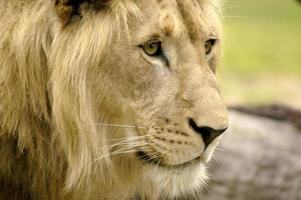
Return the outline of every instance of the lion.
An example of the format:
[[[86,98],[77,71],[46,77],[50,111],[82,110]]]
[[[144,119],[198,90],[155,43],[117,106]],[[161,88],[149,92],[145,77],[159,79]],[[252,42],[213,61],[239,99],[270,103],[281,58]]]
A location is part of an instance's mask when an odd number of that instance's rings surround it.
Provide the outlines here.
[[[206,182],[206,167],[228,124],[228,114],[215,77],[215,71],[221,50],[221,2],[216,0],[39,0],[0,0],[0,7],[0,187],[0,199],[56,199],[80,200],[172,199],[191,198]]]

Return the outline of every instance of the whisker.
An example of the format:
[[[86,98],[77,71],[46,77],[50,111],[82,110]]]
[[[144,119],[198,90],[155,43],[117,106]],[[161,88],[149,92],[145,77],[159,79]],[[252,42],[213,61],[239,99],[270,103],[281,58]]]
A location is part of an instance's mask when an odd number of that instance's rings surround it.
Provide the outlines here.
[[[132,128],[145,129],[149,129],[145,127],[140,127],[131,125],[117,124],[100,123],[94,123],[96,124],[86,125],[82,127],[97,126],[105,126],[110,127],[125,128]]]
[[[134,144],[127,144],[124,146],[118,146],[120,147],[116,149],[119,150],[119,151],[123,149],[134,148],[142,146],[142,147],[147,145],[145,144],[147,143],[138,143]]]
[[[95,162],[108,157],[119,154],[123,154],[133,152],[139,147],[140,148],[147,145],[143,140],[143,139],[147,139],[147,137],[151,137],[148,135],[145,135],[141,136],[137,136],[122,138],[114,139],[102,140],[103,142],[110,141],[117,141],[117,143],[110,145],[106,145],[105,149],[106,148],[107,148],[106,153],[93,160]],[[126,125],[107,124],[103,123],[98,123],[94,125],[101,126],[105,126],[123,128],[141,128],[146,129],[145,127],[141,127]]]
[[[115,139],[111,139],[101,140],[104,141],[120,141],[118,142],[125,141],[132,141],[140,139],[143,139],[151,136],[147,135],[143,135],[145,136],[134,136],[122,138]]]
[[[143,141],[143,139],[148,139],[148,136],[150,139],[150,136],[146,135],[144,136],[137,136],[126,138],[113,139],[101,140],[105,142],[106,141],[114,141],[118,142],[115,144],[122,144],[120,143],[126,142],[131,143],[129,142]]]
[[[115,153],[120,153],[125,152],[130,150],[134,150],[137,151],[137,148],[142,146],[140,145],[134,145],[136,146],[130,145],[132,146],[126,146],[115,150],[108,153],[108,155],[113,155]]]
[[[135,141],[122,141],[115,144],[105,146],[109,149],[112,149],[116,147],[129,146],[140,145],[144,144],[144,145],[148,144],[144,141],[142,140],[139,140]]]
[[[94,160],[95,162],[108,157],[117,155],[129,153],[136,152],[136,149],[129,149],[127,150],[117,151],[106,154]]]
[[[141,149],[144,149],[142,148],[146,146],[146,143],[135,143],[137,144],[130,143],[125,146],[121,146],[121,148],[119,148],[114,151],[108,152],[101,156],[95,159],[95,161],[97,161],[107,157],[119,154],[123,154],[137,151],[138,146],[140,150]],[[115,147],[108,149],[109,151],[113,149]]]
[[[215,150],[217,151],[224,152],[225,150],[224,149],[220,147],[216,147]]]
[[[192,156],[194,160],[196,158],[200,155],[202,155],[200,154],[204,151],[199,151],[195,152]]]
[[[161,163],[161,160],[160,160],[156,163],[155,168],[156,171],[157,169]]]

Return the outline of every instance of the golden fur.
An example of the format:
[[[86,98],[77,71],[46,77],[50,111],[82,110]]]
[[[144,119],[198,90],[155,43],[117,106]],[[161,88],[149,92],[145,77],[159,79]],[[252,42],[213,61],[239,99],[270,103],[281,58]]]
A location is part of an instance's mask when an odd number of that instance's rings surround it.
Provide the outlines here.
[[[227,113],[214,76],[215,67],[219,52],[219,42],[208,57],[204,53],[203,44],[211,36],[220,39],[220,26],[219,21],[220,3],[216,0],[141,0],[83,0],[79,1],[65,0],[0,0],[0,195],[0,199],[132,199],[136,196],[149,199],[174,198],[192,194],[201,187],[205,178],[205,163],[209,160],[220,137],[213,140],[205,150],[205,142],[188,124],[188,119],[193,119],[197,125],[221,129],[227,128]],[[166,63],[161,59],[148,56],[142,51],[140,45],[154,37],[160,39],[165,53]],[[153,161],[158,161],[156,166],[141,160],[137,156],[137,151],[145,151]]]

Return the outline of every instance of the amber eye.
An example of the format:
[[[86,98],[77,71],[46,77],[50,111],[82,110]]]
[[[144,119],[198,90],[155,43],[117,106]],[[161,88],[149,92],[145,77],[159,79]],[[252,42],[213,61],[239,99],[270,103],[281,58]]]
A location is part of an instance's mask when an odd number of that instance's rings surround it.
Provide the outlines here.
[[[215,39],[210,39],[206,41],[205,44],[205,51],[206,55],[209,55],[211,52],[217,40]]]
[[[161,42],[158,40],[154,40],[156,39],[148,41],[142,45],[140,46],[144,49],[143,50],[147,55],[152,56],[157,56],[161,55]]]

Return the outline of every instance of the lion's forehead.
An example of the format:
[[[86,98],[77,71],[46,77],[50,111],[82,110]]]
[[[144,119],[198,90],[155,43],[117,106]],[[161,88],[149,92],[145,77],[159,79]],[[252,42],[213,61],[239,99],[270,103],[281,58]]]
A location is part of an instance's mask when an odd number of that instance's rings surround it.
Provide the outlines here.
[[[168,35],[180,35],[184,30],[188,33],[191,40],[193,42],[201,38],[198,37],[205,37],[209,35],[217,35],[219,31],[217,31],[219,24],[218,11],[219,5],[212,2],[208,4],[208,0],[157,0],[159,8],[159,25],[162,30]],[[208,14],[208,9],[214,10]]]

